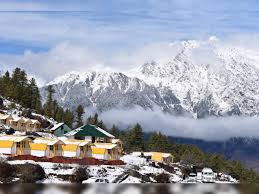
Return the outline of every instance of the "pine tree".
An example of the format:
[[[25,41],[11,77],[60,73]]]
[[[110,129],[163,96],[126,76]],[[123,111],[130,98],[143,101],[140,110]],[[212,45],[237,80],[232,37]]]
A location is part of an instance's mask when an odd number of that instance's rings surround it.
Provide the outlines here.
[[[72,112],[67,109],[64,114],[64,122],[71,128],[73,128],[74,118],[74,116]]]
[[[34,78],[32,78],[29,82],[28,89],[27,87],[27,92],[26,92],[29,97],[28,100],[29,98],[28,104],[27,102],[27,107],[35,110],[40,111],[42,107],[41,102],[41,98],[39,90],[36,84],[36,82]]]
[[[114,124],[110,130],[110,132],[113,136],[118,137],[119,137],[120,133],[118,129]]]
[[[53,119],[57,120],[56,119],[56,117],[59,107],[58,102],[55,100],[53,100],[52,107],[52,115]]]
[[[11,79],[9,71],[6,71],[6,72],[3,77],[0,77],[0,86],[1,84],[0,91],[0,95],[7,97],[10,95],[8,94],[10,87],[10,83]]]
[[[76,116],[76,128],[77,128],[83,125],[83,115],[85,112],[84,111],[84,107],[83,109],[82,105],[79,105],[76,110],[77,115]]]
[[[170,150],[170,144],[166,136],[162,134],[160,132],[158,133],[152,133],[149,138],[147,145],[147,147],[149,151],[164,152],[169,152]]]
[[[97,126],[105,130],[107,130],[106,126],[105,125],[101,119],[97,124]]]
[[[57,109],[56,113],[55,120],[59,122],[64,122],[64,113],[65,115],[63,108],[58,106]]]
[[[127,144],[126,146],[129,151],[144,151],[144,135],[142,129],[142,127],[137,123],[129,132],[127,136],[126,144]]]
[[[96,125],[97,126],[99,122],[98,113],[95,113],[94,117],[90,116],[89,116],[87,120],[87,124]]]
[[[93,123],[93,119],[91,115],[87,118],[87,124],[92,124]]]
[[[53,95],[55,92],[55,90],[54,90],[52,85],[49,85],[46,90],[47,90],[48,94],[48,98],[46,103],[45,105],[45,109],[44,107],[45,111],[45,114],[49,117],[53,117]]]
[[[93,118],[93,125],[97,125],[99,121],[99,120],[98,116],[99,118],[98,113],[95,113],[94,117]]]
[[[26,88],[28,85],[27,75],[24,70],[22,70],[19,68],[15,68],[15,69],[13,72],[11,80],[11,87],[9,93],[10,91],[10,97],[19,103],[24,106],[27,106],[29,99],[28,95],[26,93]]]
[[[8,71],[6,72],[4,76],[0,77],[0,85],[1,83],[0,94],[4,97],[9,98],[15,101],[23,106],[23,107],[36,110],[39,112],[41,111],[41,99],[38,87],[37,88],[36,82],[34,78],[28,81],[26,72],[25,71],[20,69],[21,68],[16,68],[13,72],[11,76],[10,75]]]

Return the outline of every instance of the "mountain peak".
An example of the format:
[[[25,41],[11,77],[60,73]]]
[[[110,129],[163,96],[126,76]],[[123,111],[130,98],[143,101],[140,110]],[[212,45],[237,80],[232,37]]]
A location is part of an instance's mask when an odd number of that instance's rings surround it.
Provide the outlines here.
[[[84,72],[70,72],[53,80],[49,84],[54,85],[56,98],[62,106],[69,108],[75,108],[78,104],[82,104],[86,107],[91,106],[100,111],[104,111],[116,108],[131,108],[138,106],[145,109],[149,109],[153,110],[155,106],[160,107],[165,112],[172,114],[184,113],[188,112],[196,118],[200,118],[212,115],[214,116],[235,115],[258,115],[259,111],[259,70],[257,67],[258,58],[256,52],[243,48],[227,46],[222,46],[216,37],[212,37],[207,41],[184,41],[176,43],[179,48],[177,53],[172,53],[172,59],[165,63],[159,63],[155,61],[151,61],[144,64],[139,68],[128,73],[110,72],[91,70]],[[43,97],[47,95],[43,93]]]

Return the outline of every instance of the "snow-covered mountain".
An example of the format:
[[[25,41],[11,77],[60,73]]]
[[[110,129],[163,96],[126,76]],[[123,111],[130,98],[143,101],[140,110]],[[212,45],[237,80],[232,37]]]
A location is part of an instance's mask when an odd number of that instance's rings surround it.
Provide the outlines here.
[[[154,109],[155,106],[160,107],[163,111],[174,114],[184,114],[189,113],[194,117],[201,118],[211,115],[221,116],[228,115],[258,115],[259,111],[259,66],[257,53],[253,51],[238,47],[228,46],[223,46],[215,39],[212,38],[208,41],[181,41],[170,45],[177,48],[177,52],[173,53],[171,59],[165,63],[159,63],[154,61],[146,63],[136,70],[125,73],[114,73],[90,71],[85,73],[80,73],[72,72],[57,78],[48,84],[53,85],[56,91],[55,97],[61,105],[74,109],[79,103],[86,107],[93,107],[100,111],[105,111],[114,108],[131,108],[135,106],[139,106],[145,109]],[[46,93],[44,88],[41,90],[43,98],[46,98]]]
[[[179,114],[184,112],[180,104],[180,100],[175,97],[175,95],[165,88],[159,91],[156,87],[147,84],[143,81],[137,78],[131,78],[121,73],[114,73],[89,71],[84,73],[72,72],[60,77],[49,83],[49,85],[53,85],[55,91],[54,98],[63,106],[74,110],[80,104],[85,107],[89,107],[97,109],[99,111],[106,111],[115,108],[129,109],[138,106],[142,107],[145,109],[152,109],[156,106],[160,107],[165,111],[174,114]],[[46,87],[41,89],[42,96],[46,98]]]

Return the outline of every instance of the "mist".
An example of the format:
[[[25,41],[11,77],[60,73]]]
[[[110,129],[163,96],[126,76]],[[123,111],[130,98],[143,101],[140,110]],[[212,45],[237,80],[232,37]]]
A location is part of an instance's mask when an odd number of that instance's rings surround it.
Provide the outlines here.
[[[150,110],[145,110],[141,108],[137,107],[130,110],[122,110],[114,109],[100,114],[100,118],[110,127],[114,124],[122,129],[126,129],[136,123],[140,123],[142,127],[145,132],[154,132],[152,131],[161,132],[169,136],[189,138],[201,139],[209,141],[223,141],[228,139],[232,137],[238,137],[259,138],[258,125],[259,121],[258,117],[235,116],[225,117],[211,117],[203,119],[197,119],[189,117],[179,116],[174,116],[164,113],[160,110],[156,108],[154,111]]]

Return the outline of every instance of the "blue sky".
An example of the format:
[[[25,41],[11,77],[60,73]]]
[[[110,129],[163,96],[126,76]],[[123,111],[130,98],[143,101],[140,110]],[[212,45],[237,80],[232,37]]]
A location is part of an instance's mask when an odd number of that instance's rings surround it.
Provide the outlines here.
[[[157,41],[172,41],[178,39],[199,39],[214,35],[221,37],[229,36],[233,34],[248,33],[257,33],[259,30],[259,5],[257,1],[253,0],[242,1],[240,0],[219,0],[215,1],[209,0],[165,0],[161,1],[157,0],[120,0],[70,1],[66,0],[60,1],[46,0],[24,1],[0,0],[0,7],[1,13],[0,25],[0,40],[2,45],[1,52],[8,52],[21,53],[26,49],[30,49],[35,51],[48,48],[58,43],[65,41],[77,42],[82,43],[99,48],[118,49],[126,49]]]
[[[14,55],[14,58],[29,51],[35,54],[45,52],[64,44],[71,44],[74,46],[82,47],[87,54],[94,51],[91,55],[93,59],[97,54],[103,63],[107,62],[109,58],[114,57],[119,52],[129,53],[141,47],[158,42],[171,42],[176,40],[191,39],[206,39],[212,35],[222,38],[246,34],[251,35],[258,34],[259,30],[259,6],[258,1],[254,0],[186,0],[93,0],[64,0],[60,1],[56,0],[39,0],[35,1],[23,0],[0,0],[0,56],[5,55],[0,60],[0,64],[7,63],[6,55]],[[28,66],[29,71],[35,67]]]

